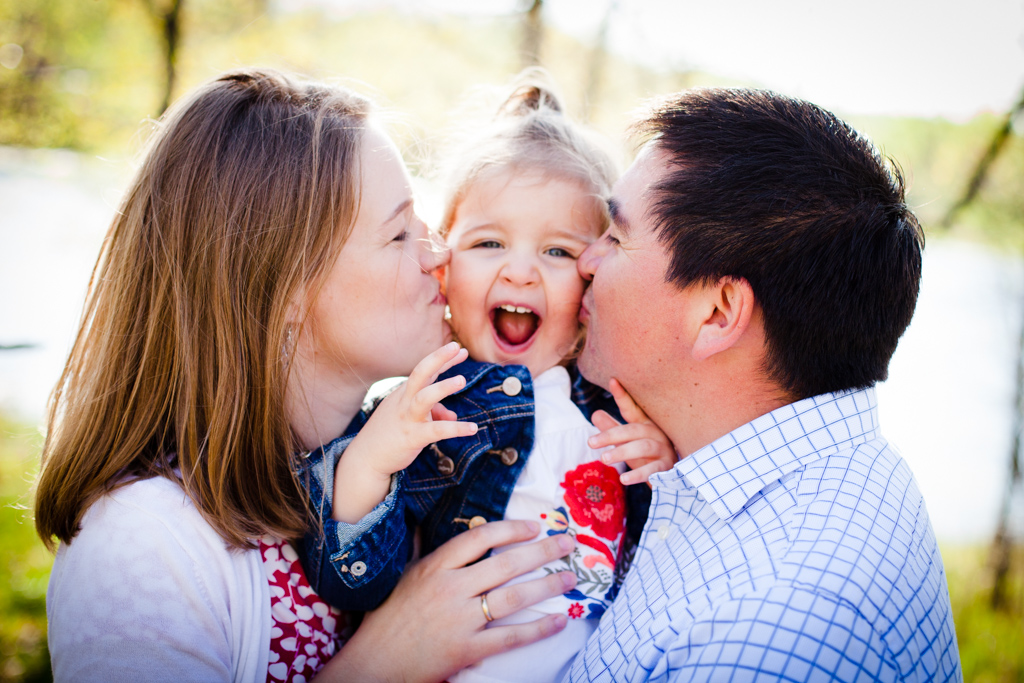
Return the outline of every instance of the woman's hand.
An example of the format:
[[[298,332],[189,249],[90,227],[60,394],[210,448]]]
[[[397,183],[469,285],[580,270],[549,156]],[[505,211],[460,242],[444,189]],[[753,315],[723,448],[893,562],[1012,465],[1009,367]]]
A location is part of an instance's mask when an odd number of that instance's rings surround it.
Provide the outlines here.
[[[596,449],[611,445],[615,447],[601,455],[604,463],[626,462],[631,469],[621,475],[620,481],[625,485],[647,482],[652,474],[672,468],[679,459],[676,451],[668,437],[646,414],[635,402],[618,381],[613,378],[610,382],[610,390],[626,423],[621,424],[605,411],[599,410],[592,415],[592,422],[601,432],[587,440],[589,446]]]
[[[486,594],[489,613],[496,620],[574,588],[577,576],[570,572],[556,572],[543,578],[504,587],[503,583],[572,552],[574,541],[568,534],[559,534],[494,555],[478,563],[466,566],[493,548],[534,538],[540,530],[537,522],[497,521],[473,528],[455,537],[408,569],[393,593],[381,607],[368,614],[354,636],[326,666],[317,680],[438,682],[483,658],[540,640],[565,628],[566,615],[549,615],[532,622],[488,628],[479,596]]]
[[[336,469],[332,515],[335,520],[352,524],[357,522],[385,498],[390,489],[391,475],[407,467],[424,447],[439,440],[472,435],[478,430],[475,423],[457,421],[457,416],[440,404],[440,400],[465,387],[465,378],[460,375],[437,382],[439,374],[466,359],[469,353],[454,341],[432,353],[418,363],[406,381],[389,394],[379,405],[343,454]]]

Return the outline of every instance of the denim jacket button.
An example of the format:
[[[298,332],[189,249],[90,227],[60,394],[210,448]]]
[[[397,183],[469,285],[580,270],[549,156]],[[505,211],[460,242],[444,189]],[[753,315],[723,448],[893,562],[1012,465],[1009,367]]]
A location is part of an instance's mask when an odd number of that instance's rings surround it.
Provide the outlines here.
[[[471,518],[469,521],[468,525],[470,529],[475,528],[486,523],[488,521],[483,517],[478,515]]]
[[[355,561],[350,567],[350,573],[354,576],[358,577],[364,575],[367,568],[365,563],[361,561]]]
[[[516,376],[509,376],[503,380],[501,388],[503,392],[509,397],[516,396],[522,391],[522,383]]]
[[[442,475],[449,475],[453,473],[455,468],[454,460],[447,456],[441,456],[438,460],[437,464],[438,470]]]
[[[510,466],[516,463],[519,455],[517,449],[510,447],[500,450],[500,457],[503,464],[507,466]]]

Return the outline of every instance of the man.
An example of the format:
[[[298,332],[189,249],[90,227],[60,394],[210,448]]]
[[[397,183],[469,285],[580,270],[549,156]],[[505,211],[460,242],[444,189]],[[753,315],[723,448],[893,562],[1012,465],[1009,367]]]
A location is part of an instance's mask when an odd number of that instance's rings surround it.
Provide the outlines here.
[[[579,269],[591,282],[580,316],[589,328],[579,367],[587,378],[606,387],[614,377],[674,442],[682,459],[673,470],[652,477],[653,499],[647,526],[621,593],[571,670],[571,681],[962,680],[944,569],[923,501],[908,467],[879,433],[873,384],[886,378],[888,362],[912,316],[919,289],[923,232],[904,202],[902,180],[865,139],[832,115],[809,103],[751,90],[697,90],[683,93],[657,107],[638,129],[651,139],[613,191],[609,206],[613,222],[606,235],[580,256]]]

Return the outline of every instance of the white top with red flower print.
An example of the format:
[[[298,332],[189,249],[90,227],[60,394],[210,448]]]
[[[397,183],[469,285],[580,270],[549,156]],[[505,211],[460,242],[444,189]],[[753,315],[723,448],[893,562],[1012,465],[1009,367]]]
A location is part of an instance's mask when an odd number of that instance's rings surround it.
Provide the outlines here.
[[[586,439],[598,432],[571,401],[571,381],[566,369],[558,365],[534,379],[536,425],[533,451],[517,481],[505,512],[505,519],[532,519],[542,523],[539,538],[566,532],[576,537],[576,548],[569,556],[513,580],[517,583],[568,569],[579,576],[576,590],[494,622],[493,625],[529,622],[549,613],[565,613],[570,622],[561,633],[523,648],[491,657],[448,679],[453,683],[560,681],[564,677],[577,652],[581,650],[611,601],[606,597],[613,584],[613,575],[625,526],[624,490],[619,480],[620,470],[599,461],[599,452],[588,447]]]
[[[287,541],[265,536],[259,540],[259,548],[270,591],[270,610],[273,622],[270,634],[269,666],[266,679],[267,683],[304,683],[312,678],[334,654],[348,636],[343,614],[320,599],[309,584],[296,552]]]

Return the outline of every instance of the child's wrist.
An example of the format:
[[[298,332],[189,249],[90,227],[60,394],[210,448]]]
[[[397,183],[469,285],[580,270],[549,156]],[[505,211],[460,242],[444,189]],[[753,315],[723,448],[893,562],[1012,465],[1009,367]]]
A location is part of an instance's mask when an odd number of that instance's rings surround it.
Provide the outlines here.
[[[352,524],[356,523],[386,498],[390,491],[392,474],[379,472],[370,467],[357,467],[350,459],[348,468],[343,457],[336,472],[332,517],[337,521]]]

